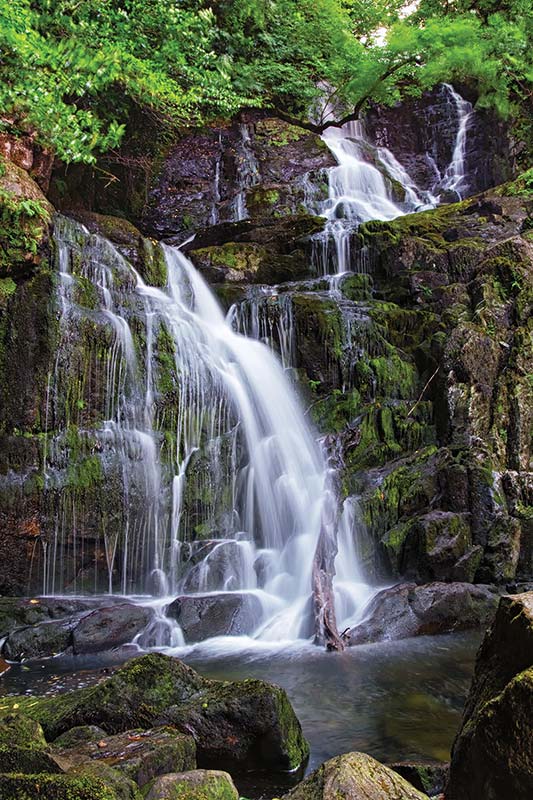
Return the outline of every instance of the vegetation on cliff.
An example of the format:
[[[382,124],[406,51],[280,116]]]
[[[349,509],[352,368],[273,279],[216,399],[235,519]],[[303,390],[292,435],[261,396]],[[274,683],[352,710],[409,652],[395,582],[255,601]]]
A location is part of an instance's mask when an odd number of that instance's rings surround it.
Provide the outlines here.
[[[482,106],[492,106],[504,115],[518,102],[525,110],[531,97],[531,35],[533,17],[528,0],[514,0],[504,5],[425,1],[407,17],[401,0],[348,0],[284,0],[211,3],[207,0],[104,0],[79,3],[75,0],[0,0],[0,78],[1,128],[15,135],[33,131],[41,144],[53,150],[64,162],[95,162],[97,153],[115,148],[140,114],[163,130],[190,126],[218,117],[228,117],[246,106],[271,108],[312,129],[322,129],[328,100],[340,116],[356,117],[369,101],[392,104],[405,94],[417,94],[443,80],[472,81]],[[523,111],[523,125],[529,126],[528,111]]]

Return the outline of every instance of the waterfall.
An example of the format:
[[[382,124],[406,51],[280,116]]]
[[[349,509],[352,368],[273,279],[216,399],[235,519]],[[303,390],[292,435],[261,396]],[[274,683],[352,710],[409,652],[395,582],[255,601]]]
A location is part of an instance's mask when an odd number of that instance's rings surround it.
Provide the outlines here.
[[[472,120],[473,110],[472,104],[460,96],[450,84],[443,85],[455,109],[457,117],[457,132],[451,160],[440,182],[435,188],[437,190],[454,192],[459,200],[463,199],[467,190],[465,162],[467,132]]]
[[[314,556],[321,534],[335,540],[337,532],[337,502],[330,485],[327,464],[281,364],[265,344],[235,332],[205,281],[179,249],[161,245],[169,281],[164,289],[148,285],[132,265],[108,241],[61,217],[56,226],[60,277],[61,339],[51,384],[49,416],[58,424],[64,414],[65,388],[83,345],[79,335],[87,325],[101,342],[100,353],[83,380],[102,389],[90,414],[103,416],[96,429],[76,429],[85,447],[90,449],[110,484],[119,476],[122,483],[122,519],[120,525],[101,531],[109,574],[109,589],[171,596],[180,591],[252,591],[260,598],[263,614],[256,620],[260,639],[296,639],[308,625]],[[66,590],[57,556],[74,536],[78,552],[84,544],[70,521],[57,527],[46,570],[49,592]],[[67,431],[50,437],[45,492],[59,487],[63,476],[57,464]],[[192,519],[185,499],[192,486],[194,497],[205,497],[200,520]],[[204,547],[207,553],[184,563],[183,546],[188,543],[188,555]],[[162,383],[173,396],[170,414],[163,396]],[[82,292],[90,284],[95,289],[89,303]]]
[[[442,84],[458,126],[452,156],[443,176],[439,171],[431,154],[426,155],[436,175],[432,186],[419,187],[392,152],[386,148],[374,146],[367,135],[362,121],[351,121],[340,128],[329,127],[322,137],[336,159],[338,165],[328,170],[328,199],[316,202],[313,191],[309,191],[307,205],[310,211],[323,215],[326,219],[325,232],[315,237],[313,260],[317,274],[342,273],[349,271],[364,271],[364,254],[354,253],[351,245],[354,232],[360,224],[372,220],[392,220],[399,216],[436,207],[445,193],[454,193],[461,200],[466,192],[465,158],[467,134],[473,112],[472,105],[461,97],[450,84]],[[362,268],[359,262],[362,256]]]

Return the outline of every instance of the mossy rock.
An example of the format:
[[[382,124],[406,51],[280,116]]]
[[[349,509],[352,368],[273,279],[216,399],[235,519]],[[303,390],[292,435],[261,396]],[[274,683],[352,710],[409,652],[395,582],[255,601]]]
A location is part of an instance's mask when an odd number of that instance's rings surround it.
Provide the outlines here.
[[[533,591],[517,595],[502,597],[494,622],[485,637],[477,656],[474,677],[465,708],[462,726],[454,742],[447,795],[452,800],[478,800],[482,797],[511,798],[518,800],[529,800],[533,793],[533,729]]]
[[[61,768],[54,760],[51,755],[42,748],[30,747],[24,747],[2,744],[0,747],[0,773],[22,773],[26,774],[47,773],[53,774],[62,772]]]
[[[6,747],[17,747],[39,749],[45,748],[47,744],[42,727],[37,720],[25,714],[18,710],[13,710],[14,701],[7,699],[9,706],[7,710],[0,710],[2,724],[0,726],[0,745]],[[1,707],[5,703],[0,703]]]
[[[51,775],[45,774],[25,775],[13,773],[11,774],[0,774],[0,797],[4,800],[120,800],[115,792],[101,778],[85,776],[78,777],[63,775]]]
[[[172,774],[168,774],[156,779],[149,787],[145,795],[145,800],[238,800],[239,795],[230,775],[226,772],[214,770],[196,770],[192,771]]]
[[[338,756],[324,763],[288,793],[284,795],[282,800],[359,800],[363,798],[369,800],[427,800],[427,795],[421,793],[398,774],[366,754],[354,752]]]
[[[207,680],[178,660],[159,654],[151,654],[132,660],[109,678],[96,685],[51,698],[18,698],[14,700],[34,719],[40,721],[48,738],[55,739],[64,732],[78,725],[98,725],[111,734],[138,728],[148,729],[156,725],[169,724],[184,732],[195,729],[198,765],[224,765],[252,769],[292,770],[301,765],[308,756],[309,748],[284,689],[258,680],[235,682]]]

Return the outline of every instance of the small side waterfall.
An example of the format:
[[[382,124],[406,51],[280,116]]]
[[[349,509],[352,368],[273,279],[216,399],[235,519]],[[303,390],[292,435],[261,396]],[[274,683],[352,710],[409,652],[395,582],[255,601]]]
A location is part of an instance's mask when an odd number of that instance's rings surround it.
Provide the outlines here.
[[[444,87],[456,109],[458,125],[455,144],[451,160],[440,182],[434,189],[456,193],[458,200],[462,199],[467,188],[466,182],[465,163],[467,132],[472,119],[473,109],[472,104],[460,96],[451,85],[444,83]]]
[[[430,154],[426,155],[434,167],[435,179],[430,187],[419,187],[389,149],[373,145],[366,134],[363,121],[349,122],[341,128],[332,127],[327,129],[322,137],[339,164],[328,171],[328,199],[317,203],[310,191],[308,205],[310,210],[327,218],[325,232],[317,237],[314,258],[316,273],[326,275],[333,272],[360,271],[352,253],[351,240],[358,225],[371,220],[391,220],[403,215],[436,207],[446,193],[454,193],[461,200],[467,188],[465,169],[466,138],[473,111],[472,105],[461,97],[450,84],[444,84],[443,89],[448,97],[452,108],[452,116],[456,116],[457,131],[451,161],[442,176]]]

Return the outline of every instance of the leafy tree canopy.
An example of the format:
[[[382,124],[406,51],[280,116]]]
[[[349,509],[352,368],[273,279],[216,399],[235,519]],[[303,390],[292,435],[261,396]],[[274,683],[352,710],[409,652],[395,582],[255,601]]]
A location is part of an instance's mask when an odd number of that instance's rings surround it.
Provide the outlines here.
[[[515,103],[531,103],[533,18],[530,0],[481,0],[423,0],[407,15],[403,0],[0,0],[0,103],[3,127],[15,132],[32,129],[41,143],[54,149],[62,160],[93,162],[97,153],[117,146],[135,110],[153,116],[165,127],[187,127],[219,117],[228,117],[244,107],[269,107],[303,125],[320,131],[326,121],[325,106],[329,99],[338,116],[357,116],[368,101],[392,104],[406,94],[417,94],[443,80],[475,82],[482,105],[494,107],[506,115]]]

